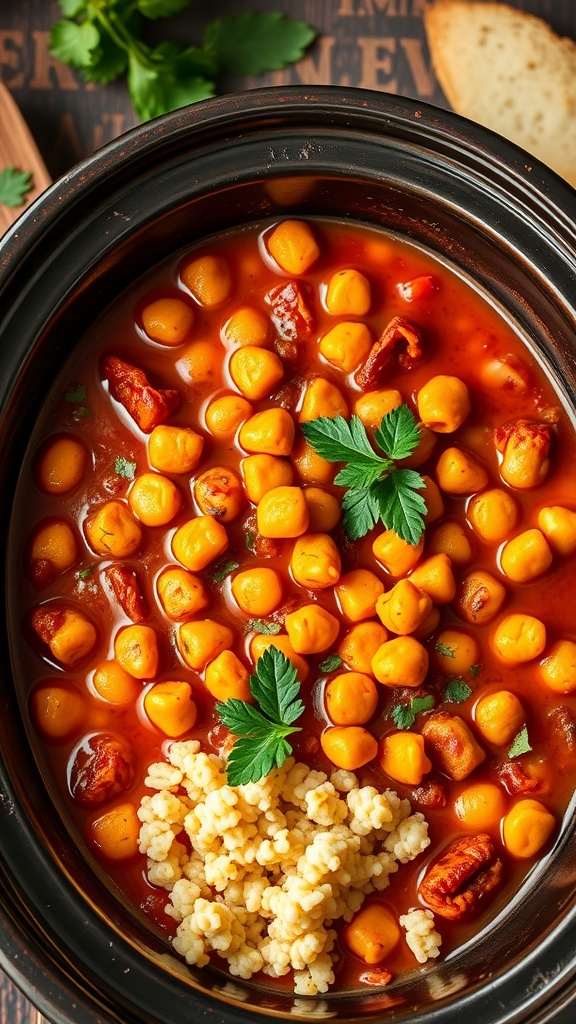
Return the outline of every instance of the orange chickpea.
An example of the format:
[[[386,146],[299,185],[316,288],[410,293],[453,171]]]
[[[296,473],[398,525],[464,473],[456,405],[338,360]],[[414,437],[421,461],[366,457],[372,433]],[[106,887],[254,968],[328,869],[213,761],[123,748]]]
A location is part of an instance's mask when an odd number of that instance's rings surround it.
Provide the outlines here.
[[[299,422],[307,422],[322,417],[333,418],[337,416],[348,417],[348,405],[340,389],[328,380],[322,377],[315,377],[305,390],[300,411],[298,415]]]
[[[272,636],[257,634],[250,640],[250,656],[255,664],[265,651],[272,647],[274,647],[284,654],[292,664],[296,670],[299,681],[304,682],[309,674],[309,666],[304,657],[296,653],[291,645],[290,640],[287,634],[277,634]]]
[[[95,627],[91,620],[81,611],[71,607],[63,607],[58,604],[43,604],[32,613],[32,627],[41,639],[48,647],[54,658],[67,669],[76,668],[91,652],[97,643],[98,635]]]
[[[526,489],[540,485],[546,477],[550,466],[549,452],[554,432],[549,424],[526,420],[519,420],[505,425],[495,431],[495,447],[502,455],[500,474],[504,482],[513,488]]]
[[[116,659],[101,662],[97,667],[92,678],[92,684],[97,694],[104,700],[112,704],[121,705],[133,704],[137,699],[140,688],[133,675],[129,674]]]
[[[352,268],[346,268],[332,274],[328,282],[325,300],[326,309],[333,315],[342,316],[365,316],[369,311],[371,304],[371,294],[370,283],[364,274]]]
[[[402,539],[392,530],[386,530],[375,539],[372,546],[374,556],[392,576],[398,578],[404,576],[415,567],[420,559],[424,546],[423,536],[417,545],[412,545]]]
[[[506,543],[501,553],[500,560],[502,570],[509,579],[516,583],[523,583],[531,581],[546,572],[552,563],[553,556],[544,534],[538,529],[529,529],[521,533]]]
[[[193,698],[192,688],[188,682],[182,681],[165,681],[154,684],[147,692],[144,697],[144,709],[150,721],[162,732],[170,738],[177,738],[188,732],[194,727],[197,717],[197,708]]]
[[[376,603],[376,613],[387,630],[398,635],[406,635],[413,632],[420,626],[427,616],[432,606],[432,599],[420,590],[408,579],[403,579],[398,581],[390,591],[379,596]]]
[[[321,734],[320,741],[323,752],[336,767],[350,771],[354,771],[376,758],[378,743],[374,736],[362,726],[335,726],[327,729]]]
[[[368,618],[373,618],[376,613],[376,602],[384,592],[384,586],[380,579],[371,571],[364,569],[356,569],[342,576],[335,587],[334,592],[343,615],[353,622],[358,622]]]
[[[473,666],[479,663],[479,648],[473,637],[468,634],[456,629],[449,628],[443,630],[437,635],[435,645],[435,659],[441,671],[450,676],[454,675],[458,676],[467,674]]]
[[[195,478],[193,489],[194,497],[202,515],[213,517],[222,523],[228,523],[239,517],[245,503],[245,497],[241,479],[237,473],[229,467],[221,466],[213,466]]]
[[[92,548],[97,554],[117,558],[126,558],[134,554],[140,546],[142,539],[142,531],[129,509],[122,501],[110,501],[88,517],[85,523],[85,531],[88,542]]]
[[[239,430],[239,443],[247,451],[255,453],[262,453],[275,456],[289,456],[292,450],[295,434],[295,426],[293,418],[288,411],[282,408],[271,408],[255,414],[246,421]]]
[[[338,619],[318,604],[308,604],[285,616],[285,626],[291,645],[297,654],[318,654],[330,649],[336,641],[340,630],[340,623]]]
[[[56,495],[70,492],[81,482],[87,466],[88,456],[84,444],[76,438],[70,435],[56,435],[42,449],[36,465],[36,479],[39,487],[48,493]]]
[[[402,404],[403,398],[400,392],[394,389],[379,389],[363,393],[354,402],[354,414],[358,416],[367,429],[374,430],[379,427],[384,416]]]
[[[228,649],[223,651],[207,665],[205,672],[205,687],[217,701],[225,702],[232,698],[248,702],[253,701],[249,685],[249,672],[234,652]]]
[[[378,903],[368,903],[358,912],[344,930],[344,941],[352,953],[370,965],[381,963],[394,949],[400,938],[400,930],[398,924],[389,911]]]
[[[199,577],[182,568],[173,567],[164,570],[158,578],[156,586],[159,599],[166,616],[173,621],[184,621],[208,607],[209,603],[209,597],[203,582]]]
[[[179,651],[187,665],[195,671],[202,671],[208,663],[218,656],[222,651],[231,648],[234,641],[234,636],[231,630],[221,623],[211,619],[188,621],[180,625],[177,634],[177,643]]]
[[[74,565],[78,558],[78,547],[74,532],[68,523],[63,520],[49,520],[39,525],[35,531],[31,540],[29,560],[31,573],[35,583],[40,586],[51,581]]]
[[[476,534],[487,543],[499,544],[506,540],[515,526],[519,516],[519,508],[518,503],[512,494],[502,488],[491,488],[473,497],[468,506],[467,512],[470,523]]]
[[[409,635],[394,638],[383,643],[378,649],[372,659],[372,670],[374,675],[379,682],[388,687],[400,686],[416,688],[424,682],[428,671],[429,661],[428,653],[421,643]]]
[[[438,525],[431,533],[427,547],[428,554],[444,554],[448,556],[452,564],[459,568],[468,564],[473,556],[473,550],[468,533],[460,523],[453,521],[446,521]]]
[[[166,525],[176,516],[182,505],[182,497],[178,489],[169,478],[156,473],[143,473],[135,479],[129,493],[128,500],[131,511],[145,526],[161,526]]]
[[[378,650],[388,639],[388,634],[386,630],[378,621],[364,621],[353,626],[340,642],[337,650],[344,663],[349,669],[373,676],[372,661]]]
[[[281,270],[289,274],[299,275],[307,272],[320,255],[320,250],[312,229],[306,222],[292,219],[281,221],[265,238],[265,243],[268,251]]]
[[[125,671],[136,679],[145,680],[154,678],[158,670],[159,654],[156,634],[153,628],[143,625],[130,625],[120,630],[114,641],[114,656],[116,660]]]
[[[172,539],[172,550],[175,557],[183,566],[193,572],[199,572],[222,554],[227,549],[229,541],[225,527],[211,516],[203,515],[189,521],[177,529]]]
[[[337,324],[321,337],[319,345],[319,350],[322,356],[329,362],[345,373],[349,373],[356,369],[367,358],[373,343],[372,333],[366,324],[352,321],[343,321]]]
[[[495,629],[491,641],[491,647],[501,661],[512,664],[519,664],[532,660],[542,654],[546,645],[546,627],[538,618],[525,613],[512,613],[502,618]]]
[[[222,384],[223,349],[204,338],[191,343],[185,348],[176,364],[176,368],[178,373],[188,386],[198,393],[203,394],[214,390]]]
[[[236,346],[250,345],[258,347],[265,346],[269,340],[271,329],[271,322],[264,312],[254,306],[242,306],[236,310],[224,324],[221,330],[221,337],[224,342]]]
[[[423,465],[431,456],[437,444],[438,439],[436,433],[424,425],[419,424],[419,430],[420,434],[418,442],[412,454],[401,461],[402,467],[413,468],[417,468]]]
[[[564,694],[576,692],[576,643],[568,639],[561,639],[553,644],[540,664],[540,676],[546,687],[554,692]]]
[[[337,498],[332,494],[318,487],[311,486],[303,489],[304,497],[309,516],[309,528],[314,532],[328,532],[335,528],[341,519],[341,505]]]
[[[525,713],[519,698],[509,690],[501,690],[486,695],[479,700],[475,709],[475,723],[478,730],[486,741],[497,746],[503,746],[511,743],[526,721]]]
[[[455,598],[456,588],[450,558],[444,553],[432,555],[428,558],[420,562],[410,575],[410,581],[423,592],[429,595],[434,604],[439,605],[450,603]]]
[[[477,570],[468,574],[462,579],[458,594],[456,607],[459,615],[467,622],[471,624],[484,625],[492,621],[498,613],[506,597],[506,590],[500,581],[484,570]]]
[[[458,429],[470,413],[471,407],[468,389],[463,381],[454,376],[446,375],[439,375],[430,379],[419,391],[417,397],[418,413],[423,425],[438,433],[451,433]]]
[[[378,760],[382,769],[390,778],[405,785],[420,785],[422,779],[432,768],[432,764],[425,752],[423,738],[420,734],[408,731],[400,731],[389,734],[382,738],[379,745]]]
[[[324,459],[316,453],[312,446],[308,444],[303,436],[296,439],[292,454],[292,461],[299,477],[303,481],[316,484],[331,484],[336,474],[336,468],[334,464]]]
[[[230,374],[234,383],[243,396],[250,401],[256,401],[270,396],[284,376],[284,368],[281,360],[274,352],[255,346],[246,345],[236,350],[230,358],[229,367]]]
[[[484,489],[488,482],[488,475],[485,469],[473,455],[453,446],[443,451],[439,458],[436,468],[437,481],[441,490],[453,495],[467,495]]]
[[[86,707],[84,698],[74,685],[54,680],[48,680],[37,685],[32,692],[30,698],[30,711],[35,728],[45,740],[57,743],[66,741],[82,728],[86,719]]]
[[[293,483],[294,476],[292,466],[289,460],[270,454],[261,453],[248,456],[242,461],[241,467],[244,480],[244,486],[248,499],[254,504],[258,505],[266,493],[274,488],[285,487],[290,487]]]
[[[364,725],[372,718],[376,710],[378,702],[378,691],[372,678],[364,673],[354,672],[344,672],[333,677],[326,686],[324,695],[327,714],[333,724],[338,725]]]
[[[441,619],[441,613],[437,607],[432,606],[430,610],[418,627],[414,630],[412,635],[417,639],[422,641],[431,637],[438,627]]]
[[[187,474],[193,472],[199,463],[202,455],[203,445],[203,438],[190,428],[171,425],[161,424],[153,429],[148,438],[148,456],[152,467],[162,473]]]
[[[138,844],[140,825],[136,808],[133,803],[126,801],[107,811],[89,824],[87,836],[89,841],[99,852],[104,857],[111,861],[127,860],[138,855]]]
[[[455,800],[454,809],[456,815],[464,824],[468,828],[499,834],[500,823],[506,812],[506,799],[502,790],[499,786],[489,783],[474,783],[464,788]]]
[[[280,539],[299,537],[305,533],[309,525],[309,516],[303,493],[299,487],[291,486],[280,486],[271,489],[264,494],[257,506],[257,525],[259,533],[264,537]]]
[[[301,586],[311,590],[323,589],[334,585],[339,581],[341,566],[340,554],[335,543],[328,534],[320,533],[307,533],[296,540],[291,556],[290,567],[295,582]]]
[[[240,427],[253,413],[253,407],[246,399],[239,395],[225,395],[213,400],[209,405],[205,414],[206,425],[212,436],[219,440],[232,438]]]
[[[187,261],[181,267],[180,276],[183,283],[189,290],[200,305],[211,308],[221,304],[230,297],[233,285],[231,271],[227,260],[219,254],[205,254]]]
[[[549,839],[556,825],[556,820],[547,808],[540,801],[530,798],[519,799],[505,817],[503,825],[503,838],[506,849],[510,855],[519,859],[526,859],[534,856],[539,852]]]
[[[142,311],[142,325],[149,338],[157,343],[168,346],[175,346],[185,342],[191,333],[194,323],[194,313],[191,307],[181,299],[174,297],[164,297],[146,305]]]
[[[538,524],[553,551],[560,556],[568,557],[576,552],[576,512],[562,506],[551,506],[540,509],[538,520]]]
[[[433,523],[444,516],[444,502],[440,490],[435,482],[431,477],[424,475],[422,478],[426,486],[422,491],[422,496],[425,502],[427,510],[424,519],[426,525]]]
[[[280,576],[275,570],[265,567],[259,567],[236,573],[232,580],[231,588],[233,596],[240,609],[249,615],[258,617],[268,615],[280,605],[282,598],[282,584]]]

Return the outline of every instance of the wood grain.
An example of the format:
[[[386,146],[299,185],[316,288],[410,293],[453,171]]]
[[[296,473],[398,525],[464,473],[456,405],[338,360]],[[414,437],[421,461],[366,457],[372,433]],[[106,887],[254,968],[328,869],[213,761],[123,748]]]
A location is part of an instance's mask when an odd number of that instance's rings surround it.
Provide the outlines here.
[[[28,205],[44,191],[50,183],[50,176],[31,134],[12,96],[6,87],[0,81],[0,168],[13,166],[32,173],[33,187],[26,197],[26,203],[19,207],[9,207],[0,203],[0,235],[12,224]]]

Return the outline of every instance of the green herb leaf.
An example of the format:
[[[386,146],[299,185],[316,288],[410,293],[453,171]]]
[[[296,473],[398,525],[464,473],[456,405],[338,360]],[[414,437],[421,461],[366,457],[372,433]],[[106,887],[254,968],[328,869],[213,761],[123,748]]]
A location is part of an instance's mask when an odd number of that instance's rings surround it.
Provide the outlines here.
[[[115,458],[114,467],[114,472],[120,476],[129,480],[133,480],[136,474],[137,465],[136,462],[131,461],[121,456]]]
[[[137,0],[137,7],[141,14],[150,19],[154,19],[173,16],[191,5],[191,0]]]
[[[73,413],[73,417],[78,420],[91,417],[92,415],[92,411],[89,407],[83,406],[78,406]]]
[[[298,695],[300,689],[295,668],[287,658],[276,647],[270,647],[257,662],[255,672],[250,678],[249,684],[252,695],[257,702],[257,706],[234,698],[216,705],[215,709],[223,724],[237,737],[228,759],[227,775],[229,784],[235,786],[257,781],[268,774],[275,767],[280,767],[293,750],[286,737],[302,729],[292,724],[303,714],[304,706]]]
[[[460,678],[454,677],[447,682],[444,693],[444,700],[453,703],[461,703],[468,699],[472,694],[472,688]]]
[[[231,559],[225,559],[217,562],[206,570],[206,575],[215,583],[221,582],[240,567],[238,562]]]
[[[361,538],[374,528],[379,520],[380,508],[377,494],[374,485],[369,488],[350,488],[345,494],[341,503],[343,514],[343,525],[348,537],[353,541]]]
[[[179,66],[171,62],[160,63],[156,65],[148,66],[142,63],[138,54],[130,53],[127,79],[130,96],[136,112],[142,122],[214,95],[214,84],[203,77],[182,78],[178,76]]]
[[[375,452],[370,443],[363,422],[355,415],[349,421],[340,415],[332,418],[322,417],[302,423],[302,430],[306,439],[321,457],[331,462],[346,462],[349,473],[344,480],[340,479],[343,469],[334,480],[343,486],[368,486],[382,475],[390,466],[389,460],[384,459]],[[356,472],[356,478],[352,475]]]
[[[435,644],[435,650],[440,656],[451,658],[455,658],[455,649],[440,642]]]
[[[11,208],[15,208],[24,205],[27,193],[32,189],[33,185],[32,173],[21,171],[14,167],[10,166],[0,170],[0,203]]]
[[[219,18],[209,23],[204,34],[204,48],[215,57],[220,69],[225,69],[228,73],[242,75],[254,75],[266,70],[278,70],[301,59],[306,48],[312,43],[316,34],[313,29],[301,22],[290,18],[278,12],[256,13],[246,11],[236,16]]]
[[[282,627],[279,623],[260,619],[249,620],[246,625],[247,631],[265,635],[275,635],[281,632]]]
[[[423,697],[413,697],[409,705],[405,704],[398,704],[393,707],[390,716],[398,728],[403,730],[411,728],[415,721],[417,714],[430,710],[435,706],[435,697],[430,694]]]
[[[86,0],[57,0],[59,6],[63,14],[67,18],[74,18],[81,14],[86,14],[88,6]]]
[[[423,697],[414,697],[411,701],[411,709],[416,716],[418,713],[430,710],[435,706],[435,699],[433,695],[430,694]]]
[[[122,48],[103,27],[100,27],[100,44],[91,51],[89,63],[82,67],[83,77],[88,81],[100,84],[107,84],[126,72],[128,65],[128,55],[126,49]],[[130,24],[135,25],[135,19],[132,18]]]
[[[90,565],[77,571],[75,575],[78,580],[84,581],[90,577],[93,573],[95,569],[95,565]]]
[[[85,385],[78,384],[69,388],[65,396],[66,401],[71,404],[79,404],[84,402],[87,398]]]
[[[386,529],[394,531],[403,540],[412,545],[417,545],[424,530],[424,519],[427,509],[423,496],[419,493],[419,489],[425,486],[421,476],[412,469],[393,469],[378,485],[378,497],[380,517]]]
[[[56,23],[51,30],[49,50],[51,55],[73,67],[82,69],[90,65],[93,51],[100,45],[100,32],[91,20],[86,20],[81,23],[71,20],[63,19]]]
[[[514,739],[508,753],[508,758],[514,758],[531,751],[532,747],[529,742],[527,727],[525,724],[514,738]]]
[[[482,670],[482,664],[473,664],[469,670],[469,674],[472,679],[477,678],[480,674]]]
[[[340,668],[343,663],[342,658],[336,654],[329,654],[318,666],[320,672],[328,674]]]
[[[246,547],[250,552],[254,552],[255,548],[256,533],[252,530],[246,531],[245,540]]]
[[[420,429],[407,405],[402,405],[385,415],[380,425],[376,430],[374,437],[377,444],[389,459],[396,461],[409,457],[415,449],[420,439]]]

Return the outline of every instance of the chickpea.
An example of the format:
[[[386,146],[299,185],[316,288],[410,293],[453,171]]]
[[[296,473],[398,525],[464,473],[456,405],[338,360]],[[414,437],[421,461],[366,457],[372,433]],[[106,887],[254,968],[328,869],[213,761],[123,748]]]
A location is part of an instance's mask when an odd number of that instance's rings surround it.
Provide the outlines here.
[[[258,617],[268,615],[280,605],[282,598],[282,584],[280,576],[275,570],[265,567],[259,567],[236,573],[232,580],[231,588],[234,598],[240,609],[249,615]]]
[[[519,508],[518,503],[512,494],[500,488],[491,488],[473,497],[468,506],[467,512],[470,523],[476,534],[485,542],[499,544],[506,540],[516,525],[519,515]]]
[[[403,403],[402,394],[396,389],[378,389],[359,395],[354,404],[354,414],[358,416],[367,429],[374,430],[379,427],[385,415],[397,408]]]
[[[281,222],[266,236],[265,243],[268,251],[281,270],[289,274],[305,274],[319,257],[320,250],[313,232],[309,225],[303,221],[289,219]]]
[[[526,859],[535,856],[547,842],[555,828],[556,822],[554,817],[541,801],[530,798],[519,799],[503,820],[503,838],[506,849],[510,855],[519,859]]]
[[[320,741],[323,752],[336,767],[349,771],[355,771],[376,757],[378,746],[377,740],[362,726],[334,726],[328,728],[321,734]]]
[[[307,533],[297,539],[293,549],[290,564],[291,572],[296,583],[307,589],[314,590],[323,589],[338,583],[340,577],[341,565],[340,555],[336,544],[328,534],[320,533]]]
[[[48,680],[36,686],[30,695],[30,712],[35,728],[46,741],[58,743],[69,739],[82,728],[86,720],[86,707],[84,697],[70,682],[65,684],[55,680]]]
[[[412,633],[420,626],[428,614],[432,606],[432,599],[420,590],[408,579],[403,579],[398,581],[390,591],[381,594],[376,601],[376,612],[386,629],[394,634],[405,635]]]
[[[109,703],[122,706],[136,703],[139,691],[139,687],[133,675],[129,674],[115,658],[101,663],[97,666],[92,679],[92,685],[98,696]]]
[[[512,664],[524,663],[538,657],[543,651],[546,645],[546,629],[544,624],[536,617],[523,613],[512,613],[502,618],[494,631],[491,641],[492,648],[501,661]]]
[[[336,641],[340,630],[340,621],[321,606],[316,604],[308,604],[285,616],[285,627],[291,644],[296,653],[305,655],[321,653],[331,648]]]
[[[576,692],[576,643],[568,639],[561,639],[553,644],[540,664],[540,676],[545,685],[554,692],[564,694]]]
[[[326,308],[332,315],[341,316],[353,316],[362,317],[368,313],[371,305],[371,291],[369,282],[365,275],[352,268],[346,268],[332,274],[328,282],[325,299]]]
[[[304,488],[303,492],[309,516],[309,528],[314,532],[329,532],[337,526],[341,518],[341,505],[337,498],[332,494],[320,488],[312,486]]]
[[[380,963],[387,958],[399,941],[400,935],[400,930],[396,921],[388,910],[378,903],[368,903],[358,912],[344,930],[344,940],[349,949],[366,963],[372,965]]]
[[[432,555],[417,565],[410,575],[410,581],[423,592],[429,595],[433,603],[437,605],[448,604],[455,598],[456,586],[452,570],[450,557],[443,553]]]
[[[500,823],[506,812],[506,800],[504,794],[499,786],[489,783],[474,783],[464,788],[456,799],[454,806],[455,814],[464,824],[468,828],[495,833],[499,833]]]
[[[257,507],[257,525],[259,533],[264,537],[273,538],[289,538],[298,537],[305,533],[309,524],[309,518],[306,504],[302,490],[298,487],[292,486],[281,486],[270,489],[263,497]]]
[[[500,470],[501,477],[507,485],[521,489],[526,489],[538,486],[545,479],[549,469],[549,453],[553,436],[552,428],[547,424],[524,420],[520,420],[506,424],[495,431],[495,447],[502,455]]]
[[[430,379],[420,390],[417,396],[418,411],[420,419],[425,426],[438,433],[452,433],[460,427],[471,411],[471,406],[468,388],[462,380],[455,376],[439,375]]]
[[[372,670],[374,675],[379,682],[388,687],[401,686],[414,688],[420,686],[424,681],[428,672],[429,660],[428,653],[421,643],[409,635],[388,640],[379,647],[372,659]]]
[[[289,487],[293,484],[293,471],[290,461],[270,454],[255,454],[246,457],[242,462],[241,467],[244,480],[244,486],[248,499],[254,504],[258,505],[266,493],[274,488]]]
[[[422,489],[422,496],[425,502],[427,510],[424,519],[427,526],[441,518],[444,514],[444,504],[441,492],[434,480],[427,475],[423,475],[422,478],[426,488]]]
[[[271,408],[255,414],[246,421],[239,430],[239,443],[247,451],[255,453],[262,453],[274,456],[290,456],[293,447],[295,435],[295,426],[293,418],[288,411],[282,408]]]
[[[250,656],[255,664],[267,649],[274,647],[284,654],[292,664],[296,670],[299,681],[305,681],[309,673],[309,666],[305,659],[294,651],[287,634],[278,634],[271,636],[256,634],[250,642]]]
[[[209,597],[202,580],[185,569],[177,567],[173,567],[165,569],[158,578],[156,585],[159,599],[163,609],[168,618],[173,621],[184,621],[208,607],[209,603]]]
[[[176,559],[186,568],[193,572],[199,572],[222,554],[227,549],[229,541],[225,527],[211,516],[204,515],[188,521],[176,530],[172,539],[172,551]]]
[[[378,691],[372,678],[364,673],[354,672],[345,672],[333,677],[326,686],[324,694],[327,714],[334,725],[364,725],[372,718],[376,710],[378,702]]]
[[[186,261],[181,267],[180,274],[182,282],[189,290],[200,305],[210,308],[220,305],[230,297],[233,285],[231,271],[227,260],[221,255],[208,253]]]
[[[142,324],[145,332],[151,340],[166,346],[175,346],[184,342],[191,334],[194,323],[194,313],[191,307],[181,299],[174,297],[165,297],[154,301],[146,305],[142,311]]]
[[[553,551],[558,555],[565,557],[569,557],[576,552],[576,512],[561,506],[542,507],[538,517],[538,524]]]
[[[136,679],[147,680],[154,678],[158,671],[159,657],[158,644],[156,634],[153,628],[145,625],[130,625],[120,630],[114,641],[114,656],[116,660],[125,671]]]
[[[59,575],[72,567],[78,558],[78,547],[73,530],[65,520],[48,520],[38,526],[32,537],[29,556],[31,573],[35,583],[39,586],[52,581]]]
[[[142,539],[142,532],[140,527],[125,504],[119,501],[110,501],[87,518],[85,525],[85,531],[88,542],[92,548],[97,554],[116,558],[126,558],[134,554],[140,546]]]
[[[355,625],[349,630],[341,641],[337,650],[345,665],[352,670],[367,674],[373,675],[372,668],[372,661],[377,651],[388,640],[388,634],[386,630],[378,621],[364,621]]]
[[[168,477],[155,473],[143,473],[135,479],[128,496],[129,506],[134,515],[146,526],[161,526],[166,525],[176,516],[182,505],[182,497],[178,489]]]
[[[292,455],[292,461],[301,480],[317,484],[331,484],[336,474],[336,469],[335,465],[317,454],[312,446],[310,446],[303,436],[296,439]]]
[[[249,702],[253,701],[249,685],[249,672],[234,652],[229,649],[223,651],[207,665],[205,672],[205,687],[217,701],[225,702],[231,698]]]
[[[427,745],[441,771],[457,781],[461,781],[485,760],[486,753],[476,740],[466,722],[460,716],[452,716],[445,712],[434,712],[424,723],[421,730]]]
[[[41,450],[35,469],[36,480],[40,488],[50,494],[56,495],[70,492],[79,485],[85,473],[88,457],[84,444],[78,439],[70,435],[55,435]]]
[[[305,390],[298,418],[300,422],[307,422],[322,417],[332,418],[339,416],[347,418],[349,413],[347,402],[338,387],[323,377],[315,377]]]
[[[358,622],[364,619],[371,618],[376,614],[376,602],[384,592],[384,586],[380,579],[371,571],[364,569],[355,569],[341,577],[334,590],[342,614],[352,622]]]
[[[320,338],[319,349],[321,355],[330,363],[346,373],[351,373],[366,359],[372,347],[373,341],[372,333],[366,324],[349,321],[341,321]]]
[[[523,532],[505,544],[500,557],[501,568],[507,577],[516,583],[528,582],[545,573],[552,563],[553,555],[543,533],[537,529],[530,529]]]
[[[152,467],[160,472],[166,473],[185,474],[192,473],[199,463],[202,455],[203,445],[203,438],[190,428],[161,424],[153,429],[148,438],[148,456]]]
[[[215,399],[209,404],[205,414],[206,425],[212,436],[219,440],[227,440],[233,437],[239,428],[253,413],[253,408],[247,400],[239,395],[224,395]]]
[[[501,690],[486,695],[479,700],[476,706],[474,715],[476,727],[486,741],[497,746],[505,746],[511,742],[525,723],[526,717],[521,702],[515,694],[507,690]]]
[[[473,550],[468,533],[460,523],[453,521],[447,521],[438,525],[431,534],[427,548],[429,554],[445,554],[456,567],[460,568],[468,564],[473,555]]]
[[[85,614],[77,609],[48,603],[40,606],[32,613],[31,625],[40,638],[48,647],[55,660],[68,669],[76,668],[91,652],[97,643],[98,635],[95,626]]]
[[[211,619],[187,621],[178,627],[177,643],[181,656],[189,667],[196,671],[202,671],[208,663],[218,656],[222,651],[231,648],[234,640],[233,632],[226,625]]]
[[[499,612],[506,597],[506,590],[499,580],[484,570],[476,570],[466,575],[462,580],[457,598],[457,612],[469,624],[484,625],[493,620]]]
[[[233,381],[243,396],[250,401],[256,401],[270,396],[284,376],[284,368],[281,360],[274,352],[255,346],[243,346],[232,354],[229,364],[229,371]]]
[[[479,663],[479,648],[474,638],[468,634],[456,629],[448,628],[443,630],[437,635],[435,645],[435,659],[441,671],[450,676],[458,676],[467,674],[473,666]]]
[[[405,785],[420,785],[422,779],[432,768],[432,764],[425,752],[424,739],[419,733],[405,731],[388,734],[381,739],[379,746],[378,761],[383,771],[395,781]]]
[[[215,390],[221,383],[222,376],[223,354],[222,348],[205,339],[192,342],[186,347],[176,365],[176,369],[181,377],[195,392],[202,393]]]
[[[415,449],[410,456],[400,461],[403,468],[417,468],[423,465],[431,456],[438,442],[437,434],[424,425],[419,424],[419,439]]]
[[[441,619],[441,614],[438,608],[432,606],[428,613],[417,628],[414,630],[413,635],[416,639],[421,640],[427,639],[433,635],[438,627]]]
[[[221,331],[221,337],[224,342],[236,346],[250,345],[258,347],[267,346],[271,331],[271,322],[264,312],[253,306],[242,306],[236,310],[224,324]]]
[[[516,354],[507,354],[502,356],[484,360],[481,364],[479,370],[482,383],[491,391],[498,389],[514,390],[521,394],[526,394],[529,384],[530,377],[527,365]]]
[[[424,546],[424,536],[417,545],[412,545],[400,538],[394,530],[386,530],[375,539],[372,546],[373,553],[375,557],[393,577],[398,578],[404,576],[415,567],[420,559]]]
[[[132,802],[126,801],[107,811],[90,823],[88,830],[88,838],[91,844],[98,849],[99,853],[106,858],[113,861],[126,860],[136,856],[139,851],[138,844],[140,824],[136,808]]]
[[[245,497],[241,479],[237,473],[231,468],[222,466],[213,466],[198,476],[195,481],[193,487],[194,498],[202,514],[213,517],[223,523],[231,522],[239,516],[244,506]]]
[[[475,457],[459,448],[453,447],[444,450],[440,456],[436,468],[437,481],[440,488],[448,494],[457,495],[465,495],[484,490],[488,482],[488,475],[485,469]]]
[[[197,708],[193,698],[192,688],[188,682],[182,681],[165,681],[154,684],[147,692],[144,697],[144,710],[151,723],[168,737],[177,738],[190,731],[195,725],[197,718]]]

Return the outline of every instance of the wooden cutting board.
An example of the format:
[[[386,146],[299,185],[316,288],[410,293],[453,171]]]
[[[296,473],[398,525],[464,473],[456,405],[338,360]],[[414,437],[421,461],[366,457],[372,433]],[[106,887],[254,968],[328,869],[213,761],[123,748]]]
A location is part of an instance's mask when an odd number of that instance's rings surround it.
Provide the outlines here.
[[[10,166],[32,173],[33,188],[27,195],[24,206],[10,207],[0,203],[0,236],[15,221],[31,202],[43,192],[52,181],[29,130],[19,109],[7,88],[0,81],[0,170]]]

